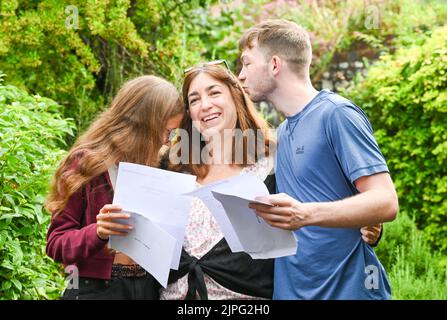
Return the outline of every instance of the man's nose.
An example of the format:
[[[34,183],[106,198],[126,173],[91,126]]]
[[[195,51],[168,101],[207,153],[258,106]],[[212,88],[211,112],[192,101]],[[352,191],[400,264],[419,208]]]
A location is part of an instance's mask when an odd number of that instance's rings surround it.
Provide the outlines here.
[[[243,70],[241,70],[238,76],[238,78],[240,81],[244,81],[246,77],[245,78],[245,74]]]

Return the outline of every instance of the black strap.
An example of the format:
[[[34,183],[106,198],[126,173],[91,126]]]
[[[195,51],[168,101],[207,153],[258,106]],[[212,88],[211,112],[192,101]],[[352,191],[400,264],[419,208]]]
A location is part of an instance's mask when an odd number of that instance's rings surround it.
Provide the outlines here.
[[[247,295],[271,299],[273,292],[273,277],[274,259],[253,259],[247,254],[243,252],[232,253],[225,239],[223,237],[217,244],[200,259],[191,256],[183,249],[178,270],[171,270],[169,277],[168,283],[172,283],[188,274],[188,291],[185,299],[189,300],[193,300],[197,298],[196,293],[202,301],[208,299],[207,290],[204,279],[205,273],[222,286],[236,292]]]
[[[265,180],[264,183],[267,187],[267,190],[268,188],[270,194],[276,194],[276,179],[275,174],[269,174]]]
[[[188,291],[186,296],[186,300],[195,300],[196,296],[196,291],[199,295],[201,300],[208,300],[208,296],[206,287],[204,279],[204,275],[200,265],[199,260],[193,257],[189,256],[188,276]]]
[[[273,277],[274,259],[253,259],[247,254],[243,252],[233,253],[224,237],[217,244],[200,259],[190,256],[183,248],[178,270],[171,270],[169,277],[168,283],[172,283],[188,274],[188,291],[186,297],[187,300],[196,299],[196,293],[201,300],[207,300],[208,296],[204,276],[205,273],[222,286],[231,290],[242,294],[271,299],[273,292]],[[276,186],[275,175],[269,175],[265,181],[270,192],[274,193]]]

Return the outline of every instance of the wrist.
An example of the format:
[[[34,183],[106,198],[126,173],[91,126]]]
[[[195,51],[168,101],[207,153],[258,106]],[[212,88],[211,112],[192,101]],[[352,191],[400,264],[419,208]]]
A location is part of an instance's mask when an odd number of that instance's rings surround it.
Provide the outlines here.
[[[319,216],[318,203],[302,203],[305,214],[305,216],[303,222],[303,226],[318,226],[319,224]]]
[[[105,241],[104,242],[109,240],[109,237],[108,237],[104,239],[104,238],[100,236],[98,232],[96,232],[97,238],[101,240],[101,241]]]

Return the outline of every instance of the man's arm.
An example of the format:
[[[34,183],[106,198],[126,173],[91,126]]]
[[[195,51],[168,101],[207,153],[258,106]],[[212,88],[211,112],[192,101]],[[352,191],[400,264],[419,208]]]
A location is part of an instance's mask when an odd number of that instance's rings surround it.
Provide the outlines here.
[[[360,194],[341,200],[332,202],[310,203],[301,203],[293,198],[284,193],[261,198],[270,202],[274,207],[251,203],[250,208],[256,209],[256,213],[272,226],[289,230],[296,230],[304,226],[313,226],[345,228],[360,228],[394,220],[398,210],[398,202],[397,195],[392,180],[388,173],[380,173],[369,176],[364,176],[358,179],[354,182]]]

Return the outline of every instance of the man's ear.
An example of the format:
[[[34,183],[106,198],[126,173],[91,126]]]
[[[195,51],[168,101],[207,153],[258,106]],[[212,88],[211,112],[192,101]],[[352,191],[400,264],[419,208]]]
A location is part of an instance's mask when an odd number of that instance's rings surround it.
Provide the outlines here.
[[[276,55],[273,55],[271,59],[271,69],[273,76],[277,76],[282,68],[282,61],[280,57]]]

